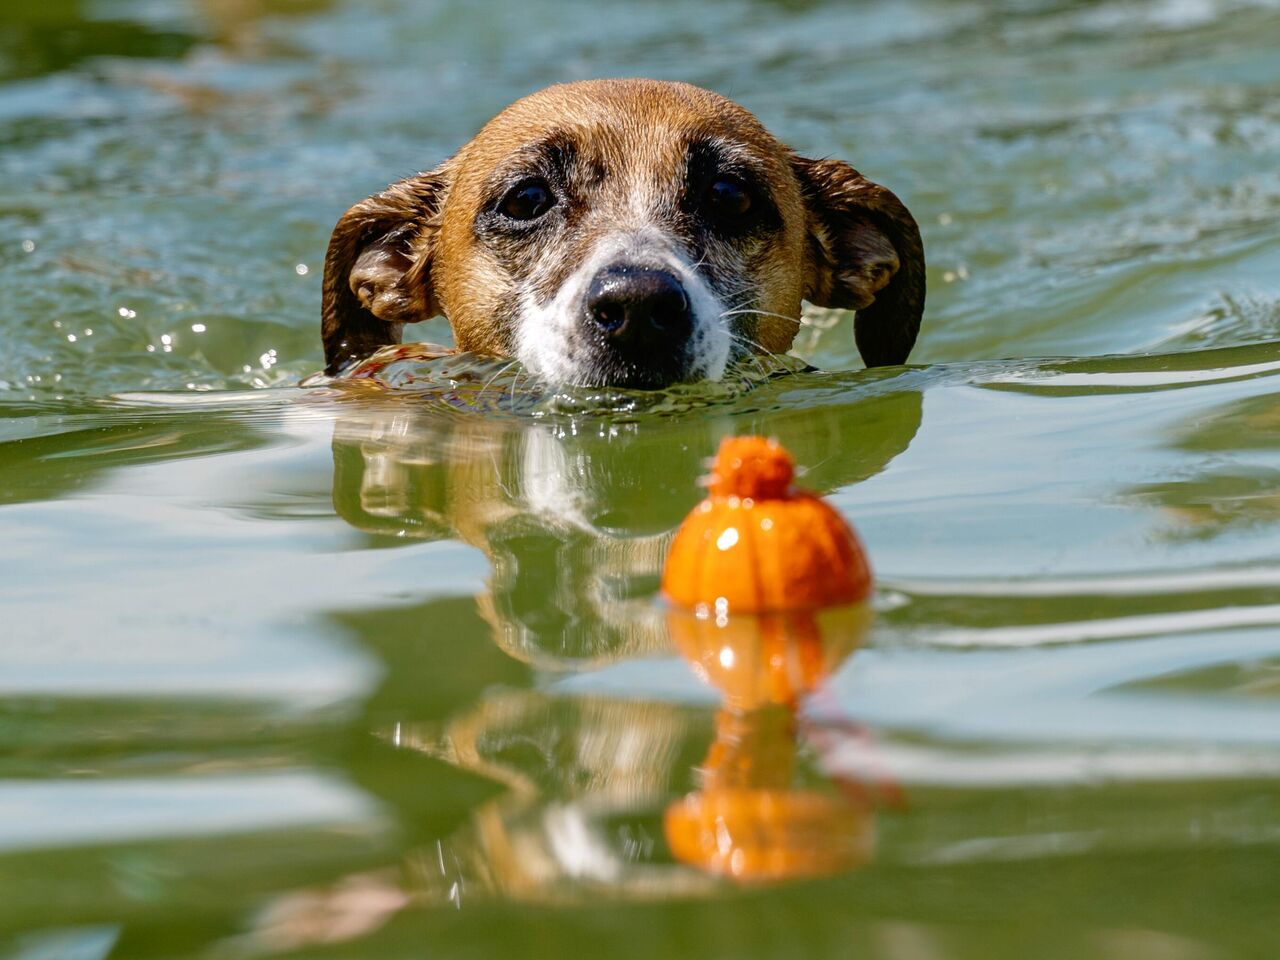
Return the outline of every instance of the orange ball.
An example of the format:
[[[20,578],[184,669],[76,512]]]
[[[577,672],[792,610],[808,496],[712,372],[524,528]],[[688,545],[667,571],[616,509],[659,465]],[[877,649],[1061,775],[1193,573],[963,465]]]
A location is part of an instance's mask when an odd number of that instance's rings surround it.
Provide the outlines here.
[[[791,487],[794,467],[791,457],[777,442],[758,437],[725,438],[714,462],[707,498],[694,508],[678,530],[667,557],[662,582],[664,596],[680,606],[722,614],[808,609],[859,602],[871,594],[872,576],[860,542],[839,513],[814,494]]]

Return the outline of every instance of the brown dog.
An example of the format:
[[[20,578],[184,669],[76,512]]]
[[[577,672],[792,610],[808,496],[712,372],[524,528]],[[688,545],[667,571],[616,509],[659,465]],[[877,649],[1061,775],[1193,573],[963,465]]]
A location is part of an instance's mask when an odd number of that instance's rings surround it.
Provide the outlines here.
[[[440,167],[401,181],[347,210],[334,230],[326,258],[322,328],[327,372],[333,374],[382,346],[399,342],[403,325],[445,314],[461,350],[516,358],[532,373],[552,382],[645,387],[721,375],[732,356],[788,350],[799,325],[801,302],[856,310],[856,343],[868,366],[904,363],[917,335],[925,297],[923,250],[916,222],[896,196],[838,160],[801,158],[770,135],[751,113],[723,97],[689,85],[645,80],[600,80],[553,86],[510,105]]]

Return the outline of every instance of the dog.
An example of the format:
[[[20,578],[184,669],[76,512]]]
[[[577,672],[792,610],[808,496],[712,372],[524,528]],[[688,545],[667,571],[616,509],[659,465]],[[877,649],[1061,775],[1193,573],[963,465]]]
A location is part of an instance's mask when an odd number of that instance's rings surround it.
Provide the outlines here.
[[[554,85],[511,104],[438,168],[404,179],[348,209],[331,234],[323,280],[322,334],[327,374],[334,375],[384,346],[399,343],[404,325],[443,315],[449,319],[458,350],[514,358],[531,374],[556,384],[645,388],[720,377],[735,356],[786,352],[800,325],[801,303],[854,310],[856,344],[867,366],[902,364],[916,341],[925,299],[924,256],[917,223],[896,195],[836,159],[806,159],[777,141],[748,110],[715,93],[683,83],[624,78]]]

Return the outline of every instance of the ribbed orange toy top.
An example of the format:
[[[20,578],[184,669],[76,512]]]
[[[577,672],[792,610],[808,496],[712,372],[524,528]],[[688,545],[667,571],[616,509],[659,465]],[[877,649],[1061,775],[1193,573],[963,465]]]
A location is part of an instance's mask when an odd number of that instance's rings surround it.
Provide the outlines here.
[[[787,496],[794,474],[794,463],[790,454],[774,440],[753,436],[724,438],[717,454],[708,486],[711,496],[750,498],[755,499],[775,499]]]

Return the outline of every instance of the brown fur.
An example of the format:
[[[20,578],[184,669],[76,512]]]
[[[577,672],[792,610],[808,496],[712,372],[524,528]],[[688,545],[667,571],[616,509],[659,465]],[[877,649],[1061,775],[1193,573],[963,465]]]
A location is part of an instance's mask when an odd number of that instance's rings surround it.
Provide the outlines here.
[[[634,214],[641,197],[649,218],[656,218],[693,251],[716,293],[734,307],[741,298],[750,312],[737,319],[741,339],[756,349],[779,353],[789,347],[798,326],[801,298],[816,304],[857,310],[856,340],[868,365],[904,363],[916,336],[925,299],[923,253],[916,222],[895,195],[838,161],[802,159],[771,136],[751,113],[721,96],[689,85],[645,80],[601,80],[553,86],[518,101],[492,119],[456,155],[433,170],[404,180],[347,210],[335,228],[326,259],[322,332],[328,372],[333,373],[382,345],[399,342],[403,325],[443,314],[449,318],[459,349],[498,355],[515,353],[514,307],[522,291],[547,300],[600,237]],[[719,143],[762,182],[779,221],[769,231],[731,241],[703,234],[681,207],[692,143]],[[564,161],[576,198],[559,235],[527,240],[482,236],[479,223],[502,183],[549,141]]]

